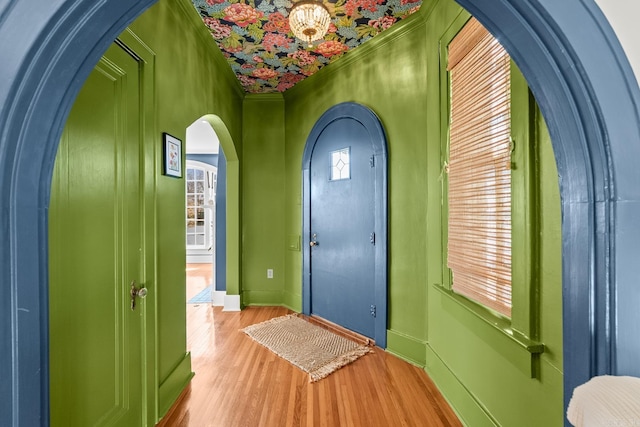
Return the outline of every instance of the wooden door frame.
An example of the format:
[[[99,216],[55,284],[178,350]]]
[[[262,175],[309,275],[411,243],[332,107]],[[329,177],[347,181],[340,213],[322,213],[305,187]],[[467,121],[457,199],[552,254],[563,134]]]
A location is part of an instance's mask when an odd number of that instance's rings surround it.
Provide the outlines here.
[[[388,205],[387,196],[388,160],[386,135],[380,121],[373,111],[363,105],[351,102],[345,102],[334,106],[328,109],[315,124],[307,139],[303,155],[302,170],[303,192],[303,228],[302,232],[303,258],[303,278],[302,282],[303,314],[311,315],[311,248],[309,244],[311,235],[310,214],[311,197],[310,192],[311,177],[310,172],[312,154],[319,136],[331,123],[339,119],[352,119],[360,123],[370,134],[374,151],[376,165],[375,169],[374,212],[376,243],[375,248],[374,299],[376,306],[375,329],[374,337],[377,347],[386,348],[388,277]]]

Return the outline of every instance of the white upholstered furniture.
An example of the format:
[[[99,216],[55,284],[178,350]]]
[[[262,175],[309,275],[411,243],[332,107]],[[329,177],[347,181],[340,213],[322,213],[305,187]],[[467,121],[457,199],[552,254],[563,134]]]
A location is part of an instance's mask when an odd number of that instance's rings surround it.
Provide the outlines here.
[[[567,410],[567,419],[576,427],[640,427],[640,378],[624,376],[599,376],[593,378],[586,383],[575,388]]]

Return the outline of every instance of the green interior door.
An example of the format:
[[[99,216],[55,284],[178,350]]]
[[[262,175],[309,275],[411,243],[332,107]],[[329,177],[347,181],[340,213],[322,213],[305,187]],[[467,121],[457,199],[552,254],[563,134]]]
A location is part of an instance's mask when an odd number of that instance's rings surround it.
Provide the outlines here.
[[[141,123],[138,61],[117,45],[113,45],[89,77],[78,97],[70,114],[58,151],[53,177],[49,218],[50,302],[50,364],[51,426],[143,426],[142,411],[141,308],[131,309],[130,285],[132,281],[140,282],[142,259],[140,136]]]

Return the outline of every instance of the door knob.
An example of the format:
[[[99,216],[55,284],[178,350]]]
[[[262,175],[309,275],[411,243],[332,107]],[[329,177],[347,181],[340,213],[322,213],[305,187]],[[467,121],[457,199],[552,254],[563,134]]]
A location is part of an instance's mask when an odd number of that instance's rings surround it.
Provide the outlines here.
[[[315,233],[314,233],[310,242],[309,243],[310,247],[318,246],[317,238],[317,234]]]
[[[135,310],[136,302],[136,297],[145,298],[148,292],[148,290],[144,287],[137,288],[135,280],[134,279],[131,283],[130,293],[131,301],[131,311]]]

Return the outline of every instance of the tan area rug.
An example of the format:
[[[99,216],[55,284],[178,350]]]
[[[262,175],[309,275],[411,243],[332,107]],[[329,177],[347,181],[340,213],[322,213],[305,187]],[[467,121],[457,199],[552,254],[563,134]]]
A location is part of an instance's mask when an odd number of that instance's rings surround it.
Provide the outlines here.
[[[369,347],[361,345],[318,326],[312,324],[294,314],[291,314],[246,327],[243,332],[278,355],[309,374],[310,382],[315,382],[327,376],[336,370],[354,361],[360,357],[372,351]]]

